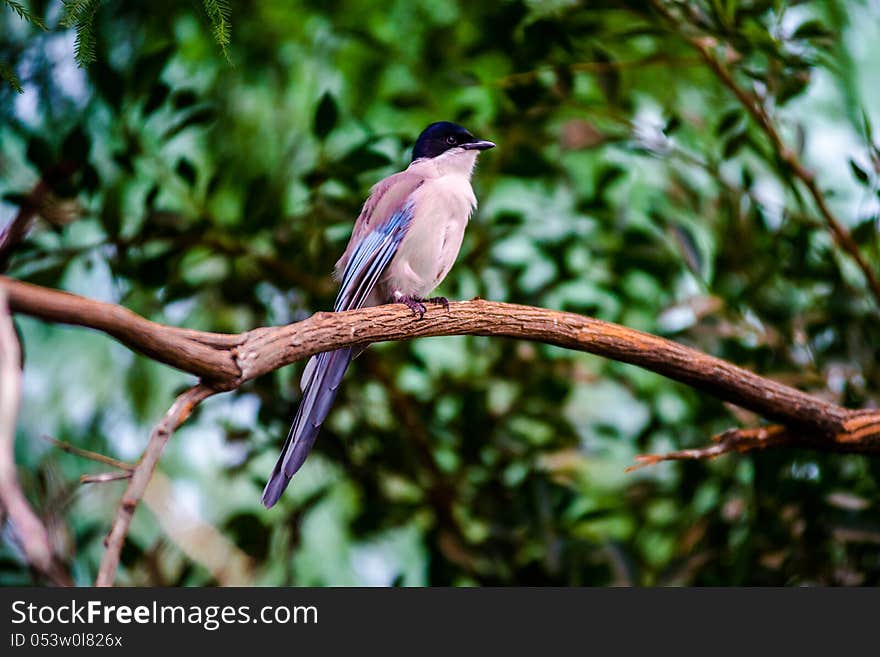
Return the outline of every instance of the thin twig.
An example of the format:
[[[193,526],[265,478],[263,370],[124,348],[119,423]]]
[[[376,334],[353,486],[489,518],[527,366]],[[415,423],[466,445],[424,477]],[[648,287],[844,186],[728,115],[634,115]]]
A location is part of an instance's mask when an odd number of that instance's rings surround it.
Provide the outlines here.
[[[95,483],[107,483],[122,480],[131,479],[134,474],[130,471],[119,471],[117,472],[110,472],[91,474],[84,474],[80,476],[80,484]]]
[[[133,471],[136,466],[132,464],[92,451],[77,447],[64,441],[59,440],[44,434],[43,439],[51,443],[55,446],[63,451],[100,463],[125,471]]]
[[[121,499],[111,530],[105,540],[106,547],[95,583],[96,586],[112,586],[119,562],[121,552],[135,511],[144,494],[160,458],[163,450],[173,432],[185,421],[200,402],[218,391],[201,383],[190,388],[178,396],[164,417],[154,428],[141,458],[134,470],[127,488]]]
[[[789,167],[794,175],[806,187],[835,242],[851,257],[861,271],[868,287],[878,304],[880,304],[880,279],[863,255],[847,229],[832,211],[816,180],[815,174],[802,163],[795,151],[787,146],[761,99],[738,84],[731,73],[715,54],[717,42],[714,37],[686,34],[680,23],[664,4],[662,0],[650,0],[652,6],[669,23],[682,38],[696,50],[710,69],[734,95],[767,136],[777,157]]]
[[[662,454],[639,455],[635,457],[636,464],[624,469],[627,473],[665,461],[680,460],[692,460],[713,459],[721,455],[733,452],[742,453],[772,447],[804,445],[787,428],[779,425],[773,425],[765,427],[744,429],[730,429],[712,438],[715,444],[700,448],[680,450]]]

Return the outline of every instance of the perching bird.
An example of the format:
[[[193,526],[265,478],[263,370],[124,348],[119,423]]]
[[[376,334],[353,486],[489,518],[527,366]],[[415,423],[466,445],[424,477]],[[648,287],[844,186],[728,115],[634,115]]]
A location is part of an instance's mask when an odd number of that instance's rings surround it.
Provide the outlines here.
[[[396,302],[405,304],[420,318],[426,311],[425,302],[449,305],[443,297],[426,298],[445,278],[457,257],[468,220],[477,203],[470,182],[478,152],[495,147],[494,143],[477,139],[465,128],[450,122],[438,122],[430,125],[420,134],[414,146],[411,163],[407,168],[380,181],[374,186],[357,219],[348,246],[334,269],[341,286],[334,305],[334,312]],[[301,381],[303,396],[278,460],[262,495],[262,502],[268,509],[275,504],[308,455],[335,397],[343,375],[353,357],[361,351],[356,346],[314,355],[306,365]]]

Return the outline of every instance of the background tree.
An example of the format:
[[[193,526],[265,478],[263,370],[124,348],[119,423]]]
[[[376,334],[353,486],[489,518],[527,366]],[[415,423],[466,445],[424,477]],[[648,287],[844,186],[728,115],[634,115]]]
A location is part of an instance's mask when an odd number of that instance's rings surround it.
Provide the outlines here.
[[[409,147],[423,125],[440,118],[458,120],[500,146],[483,159],[475,180],[481,205],[443,292],[451,298],[481,297],[578,312],[674,339],[849,408],[877,408],[880,393],[879,152],[875,142],[880,68],[868,45],[880,38],[880,9],[875,2],[438,3],[400,2],[204,3],[2,3],[0,109],[0,222],[22,233],[0,260],[14,278],[118,303],[162,323],[224,333],[295,321],[333,304],[329,273],[371,183],[406,164]],[[482,337],[447,337],[376,345],[356,361],[312,456],[276,511],[263,511],[258,496],[296,403],[299,366],[284,368],[204,404],[168,445],[123,549],[120,582],[147,584],[261,583],[266,584],[875,584],[880,580],[877,458],[784,449],[658,466],[624,474],[636,454],[695,447],[734,425],[756,426],[759,419],[645,370],[554,347]],[[150,429],[192,377],[136,355],[102,336],[17,317],[25,364],[16,457],[24,491],[46,527],[54,550],[77,584],[93,581],[122,482],[78,483],[79,475],[101,470],[73,450],[89,450],[126,462],[138,459]],[[8,523],[0,553],[0,583],[36,579]]]

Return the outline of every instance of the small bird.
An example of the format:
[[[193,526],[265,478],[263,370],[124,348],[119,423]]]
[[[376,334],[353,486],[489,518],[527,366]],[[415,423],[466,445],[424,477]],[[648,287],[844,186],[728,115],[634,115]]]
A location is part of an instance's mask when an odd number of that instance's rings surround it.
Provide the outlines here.
[[[396,302],[406,304],[419,319],[426,313],[425,302],[448,306],[447,298],[428,296],[445,278],[457,257],[468,221],[477,204],[470,180],[479,152],[495,147],[493,142],[480,140],[460,125],[444,121],[431,124],[422,131],[414,146],[410,166],[382,180],[374,186],[357,219],[346,249],[336,264],[335,275],[341,284],[333,310],[342,311]],[[277,502],[293,476],[306,460],[337,393],[342,377],[350,362],[362,349],[356,346],[315,355],[308,361],[301,379],[302,399],[280,455],[262,495],[262,503],[269,509]]]

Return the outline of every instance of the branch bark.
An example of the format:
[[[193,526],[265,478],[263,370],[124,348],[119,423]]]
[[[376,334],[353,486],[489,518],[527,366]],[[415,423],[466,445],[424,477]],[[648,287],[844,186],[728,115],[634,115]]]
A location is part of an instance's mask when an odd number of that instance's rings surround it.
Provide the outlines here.
[[[123,344],[154,359],[200,377],[214,391],[232,390],[249,380],[323,351],[359,344],[444,335],[477,335],[524,339],[582,351],[648,369],[756,413],[765,418],[798,430],[799,444],[818,444],[838,451],[880,453],[880,411],[846,409],[676,342],[622,326],[567,312],[481,300],[450,303],[449,310],[433,309],[420,321],[403,305],[389,305],[339,313],[320,312],[305,320],[285,326],[257,328],[239,335],[210,333],[160,325],[119,306],[45,288],[0,276],[0,287],[7,292],[11,310],[51,321],[93,328],[111,335]]]
[[[181,395],[152,433],[145,453],[133,472],[112,527],[96,584],[111,585],[131,519],[171,433],[182,423],[197,404],[212,394],[237,388],[245,382],[322,351],[382,341],[449,335],[476,335],[524,339],[590,353],[650,370],[777,422],[782,428],[736,429],[708,448],[642,458],[645,464],[674,459],[714,457],[722,453],[769,447],[806,447],[820,450],[880,455],[880,411],[847,409],[670,340],[578,314],[478,299],[450,303],[448,309],[433,308],[420,320],[401,304],[336,313],[324,311],[298,323],[278,327],[262,327],[237,335],[202,332],[157,324],[119,306],[45,288],[0,276],[0,289],[8,295],[11,310],[55,322],[92,328],[106,333],[128,347],[154,359],[200,377],[202,382]]]

